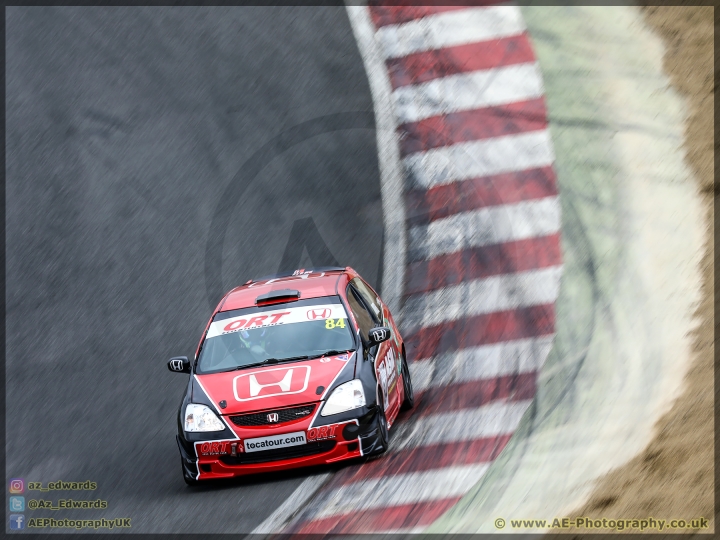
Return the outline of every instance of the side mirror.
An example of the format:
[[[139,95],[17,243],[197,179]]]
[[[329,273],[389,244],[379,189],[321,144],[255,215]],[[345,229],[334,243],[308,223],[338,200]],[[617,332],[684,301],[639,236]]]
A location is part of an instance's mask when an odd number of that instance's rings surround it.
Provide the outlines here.
[[[386,327],[377,327],[370,330],[368,336],[369,343],[373,345],[381,343],[389,339],[391,335],[390,329]]]
[[[190,363],[189,359],[185,356],[171,358],[168,362],[168,369],[173,372],[180,373],[190,373]]]

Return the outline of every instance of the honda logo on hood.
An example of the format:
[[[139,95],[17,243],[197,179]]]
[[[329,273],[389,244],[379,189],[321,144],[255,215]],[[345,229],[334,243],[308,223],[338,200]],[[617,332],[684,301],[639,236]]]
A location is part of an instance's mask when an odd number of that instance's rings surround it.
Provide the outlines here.
[[[279,418],[279,414],[277,413],[271,413],[267,415],[267,418],[268,422],[273,423],[274,423],[278,422]]]
[[[310,366],[293,366],[252,372],[240,375],[233,379],[233,387],[235,399],[241,402],[281,395],[301,393],[307,389],[310,373]]]

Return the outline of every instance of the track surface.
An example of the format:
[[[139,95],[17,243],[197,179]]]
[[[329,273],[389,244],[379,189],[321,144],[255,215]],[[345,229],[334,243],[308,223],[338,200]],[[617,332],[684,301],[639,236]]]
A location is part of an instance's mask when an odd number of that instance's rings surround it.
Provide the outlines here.
[[[383,225],[374,130],[350,129],[310,138],[271,160],[252,181],[242,175],[242,166],[262,145],[289,128],[327,114],[373,110],[368,85],[344,8],[7,8],[7,379],[7,476],[28,481],[93,480],[99,489],[77,497],[107,499],[108,509],[52,517],[132,517],[132,532],[239,532],[252,530],[290,494],[306,473],[190,490],[182,482],[174,438],[176,409],[187,378],[169,373],[164,362],[174,354],[192,354],[217,294],[258,274],[274,272],[288,254],[307,265],[313,250],[285,250],[294,222],[311,217],[335,260],[356,268],[375,285],[380,285]],[[205,258],[212,219],[226,224],[220,281],[206,274]],[[229,187],[238,204],[217,207]],[[27,517],[52,516],[38,510]]]

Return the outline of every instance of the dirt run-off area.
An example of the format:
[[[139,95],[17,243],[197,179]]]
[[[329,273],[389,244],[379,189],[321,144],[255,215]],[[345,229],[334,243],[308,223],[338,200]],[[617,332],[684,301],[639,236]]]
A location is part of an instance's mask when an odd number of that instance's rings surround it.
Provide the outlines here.
[[[583,507],[569,514],[597,519],[694,519],[702,517],[710,519],[710,529],[684,532],[709,533],[715,528],[714,479],[714,314],[716,307],[714,296],[714,205],[718,192],[714,177],[714,160],[717,144],[714,140],[714,8],[710,6],[679,5],[675,6],[641,6],[646,23],[663,39],[666,48],[663,64],[674,88],[687,99],[688,109],[684,146],[687,160],[697,179],[706,215],[707,239],[702,264],[702,300],[695,313],[697,327],[693,336],[693,359],[685,380],[682,394],[655,426],[655,436],[646,449],[629,462],[599,480],[592,495]],[[592,532],[585,529],[570,529],[576,533]]]

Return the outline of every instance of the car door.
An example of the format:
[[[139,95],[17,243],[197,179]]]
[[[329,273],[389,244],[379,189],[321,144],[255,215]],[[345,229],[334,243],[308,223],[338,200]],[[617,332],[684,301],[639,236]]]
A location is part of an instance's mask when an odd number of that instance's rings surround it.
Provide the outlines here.
[[[374,358],[376,374],[384,395],[385,401],[384,405],[388,421],[391,425],[399,409],[399,392],[398,385],[400,364],[397,337],[393,335],[390,339],[380,344]],[[393,327],[387,317],[387,309],[373,290],[359,278],[354,278],[351,282],[350,287],[369,316],[374,326],[388,326],[393,334]]]

